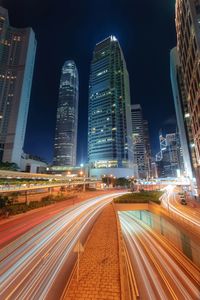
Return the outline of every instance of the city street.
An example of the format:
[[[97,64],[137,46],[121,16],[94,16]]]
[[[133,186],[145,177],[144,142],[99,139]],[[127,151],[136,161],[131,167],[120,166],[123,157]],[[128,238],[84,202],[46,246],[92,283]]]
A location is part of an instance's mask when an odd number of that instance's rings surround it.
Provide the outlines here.
[[[1,0],[0,7],[0,300],[200,300],[200,0],[176,0],[172,1],[138,0],[82,1],[57,0],[54,6],[47,0],[38,2],[34,0],[25,1]]]
[[[119,215],[123,234],[131,260],[140,296],[140,299],[167,299],[165,300],[174,299],[196,300],[200,299],[200,273],[198,268],[193,264],[177,249],[162,236],[160,234],[156,233],[126,212],[120,212]]]
[[[42,208],[31,210],[28,212],[18,215],[13,216],[9,216],[9,218],[2,218],[0,221],[0,249],[12,241],[32,228],[47,220],[65,209],[67,209],[83,201],[110,192],[108,191],[97,191],[93,192],[84,192],[76,194],[74,198],[70,199],[47,206]],[[33,200],[35,201],[41,197],[38,193]]]
[[[3,299],[59,299],[60,296],[73,267],[77,254],[73,252],[73,248],[79,239],[83,244],[97,216],[102,210],[118,193],[114,193],[109,195],[100,196],[84,202],[72,208],[66,209],[44,222],[30,230],[27,233],[11,243],[6,247],[2,249],[0,257],[0,298]]]
[[[194,230],[200,233],[200,207],[199,203],[198,203],[193,200],[188,198],[187,201],[187,205],[182,205],[180,200],[180,196],[175,192],[175,187],[171,186],[168,186],[168,188],[167,192],[163,195],[162,200],[162,206],[166,208],[171,215],[171,216],[180,220],[186,223],[194,228]]]

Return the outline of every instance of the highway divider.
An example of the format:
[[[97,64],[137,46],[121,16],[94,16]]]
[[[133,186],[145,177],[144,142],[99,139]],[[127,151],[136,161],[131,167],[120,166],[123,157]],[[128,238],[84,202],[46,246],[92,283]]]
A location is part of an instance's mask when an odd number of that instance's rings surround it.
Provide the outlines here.
[[[141,225],[161,244],[170,254],[182,267],[193,279],[200,287],[200,268],[191,261],[188,257],[184,255],[182,251],[181,251],[172,243],[162,235],[159,235],[155,232],[150,229],[148,225],[145,224],[139,220],[135,220],[135,222]]]
[[[139,293],[136,280],[135,277],[134,270],[133,270],[129,255],[121,230],[121,227],[118,214],[116,208],[115,204],[112,202],[116,217],[117,226],[118,234],[119,255],[120,273],[121,293],[121,299],[124,300],[135,300],[139,299]]]

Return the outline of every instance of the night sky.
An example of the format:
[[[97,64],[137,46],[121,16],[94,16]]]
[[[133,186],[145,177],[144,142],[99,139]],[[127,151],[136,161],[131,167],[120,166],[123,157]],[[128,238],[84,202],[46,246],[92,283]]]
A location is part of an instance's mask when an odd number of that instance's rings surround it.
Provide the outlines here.
[[[119,41],[123,51],[130,77],[131,97],[132,103],[141,103],[145,118],[149,121],[151,144],[154,155],[158,150],[158,130],[163,127],[166,133],[176,129],[175,115],[169,75],[169,50],[176,45],[176,40],[174,18],[174,10],[175,0],[81,0],[59,0],[55,1],[49,0],[0,0],[0,4],[9,10],[10,25],[17,27],[32,27],[36,35],[37,43],[37,50],[31,97],[24,150],[28,153],[37,155],[51,162],[53,153],[53,142],[55,130],[56,111],[61,68],[66,59],[74,59],[78,67],[80,84],[79,91],[79,121],[78,144],[78,159],[79,163],[87,161],[87,123],[88,87],[90,63],[92,58],[92,52],[96,43],[110,35],[115,35]]]

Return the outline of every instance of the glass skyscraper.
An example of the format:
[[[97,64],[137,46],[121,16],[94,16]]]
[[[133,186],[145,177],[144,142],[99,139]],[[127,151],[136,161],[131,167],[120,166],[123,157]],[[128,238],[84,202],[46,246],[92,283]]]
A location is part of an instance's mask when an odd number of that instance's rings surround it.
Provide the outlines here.
[[[139,178],[147,178],[148,176],[148,172],[146,158],[146,149],[145,145],[144,128],[144,123],[142,111],[140,104],[133,104],[135,105],[131,105],[132,127],[133,133],[134,156],[136,166],[137,164]]]
[[[189,146],[192,144],[192,138],[191,125],[188,103],[186,98],[185,85],[184,87],[183,75],[177,50],[176,47],[171,50],[170,55],[170,75],[174,101],[176,116],[178,126],[181,145],[183,156],[185,172],[185,175],[190,177],[191,180],[193,178],[192,157],[194,162],[196,161],[194,149]]]
[[[76,65],[74,61],[69,60],[64,63],[62,69],[61,78],[60,80],[59,97],[57,109],[57,116],[55,137],[54,148],[54,160],[53,162],[54,166],[68,166],[72,167],[76,165],[77,139],[78,115],[78,90],[79,84],[78,77],[78,73]]]
[[[177,51],[180,64],[185,92],[186,100],[188,103],[188,115],[189,121],[191,125],[190,143],[190,147],[193,148],[191,152],[194,154],[192,158],[193,167],[195,175],[197,181],[198,191],[199,196],[200,194],[200,62],[200,0],[176,0],[176,12],[175,16],[177,37]]]
[[[145,159],[147,170],[147,178],[149,178],[153,176],[152,174],[152,170],[151,163],[152,165],[151,146],[150,141],[149,128],[149,124],[147,120],[143,120],[144,135],[145,151]]]
[[[168,134],[164,137],[161,130],[160,131],[159,135],[160,147],[160,151],[156,156],[156,161],[157,167],[158,177],[176,177],[183,174],[184,170],[183,158],[182,151],[180,143],[179,135],[177,132]]]
[[[20,166],[23,149],[26,127],[29,105],[31,88],[35,57],[36,49],[36,44],[35,35],[31,28],[15,28],[10,26],[7,9],[0,7],[0,161],[7,162],[13,162]]]
[[[133,168],[133,152],[131,115],[130,98],[129,77],[124,58],[119,42],[114,36],[110,36],[96,45],[93,53],[93,57],[91,65],[89,89],[89,105],[88,128],[88,156],[91,169],[101,170],[103,169],[108,171],[112,168],[112,173],[115,168],[127,169],[125,168]],[[97,175],[101,173],[100,171],[93,174]]]

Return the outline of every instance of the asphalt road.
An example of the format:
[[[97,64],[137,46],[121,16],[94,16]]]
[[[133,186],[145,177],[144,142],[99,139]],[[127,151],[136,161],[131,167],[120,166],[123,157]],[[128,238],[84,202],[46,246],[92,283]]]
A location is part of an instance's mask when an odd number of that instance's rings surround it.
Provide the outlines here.
[[[11,216],[7,219],[0,219],[0,249],[7,245],[9,243],[14,240],[21,235],[27,232],[32,228],[46,221],[50,218],[67,208],[67,209],[84,201],[84,200],[108,193],[111,191],[95,191],[93,192],[89,192],[79,193],[75,198],[60,202],[41,208],[32,210],[25,213],[19,215]]]
[[[15,300],[30,299],[50,299],[54,300],[59,299],[65,286],[77,257],[77,254],[73,250],[78,240],[84,243],[97,216],[102,210],[118,193],[106,195],[97,197],[79,204],[74,207],[63,210],[57,214],[33,228],[5,247],[1,250],[0,259],[0,299],[11,299]]]
[[[171,216],[177,218],[183,222],[187,223],[188,225],[193,227],[196,232],[200,234],[200,205],[189,199],[187,201],[187,205],[182,205],[180,202],[180,196],[174,191],[175,187],[169,187],[167,192],[166,192],[162,198],[162,204],[168,211],[168,212],[172,214]]]
[[[140,296],[140,299],[149,300],[159,299],[166,300],[174,299],[179,300],[200,300],[200,270],[188,260],[180,251],[161,235],[155,232],[150,228],[142,223],[126,212],[120,212],[119,215],[123,234],[131,260],[132,266],[134,269],[135,276]]]

